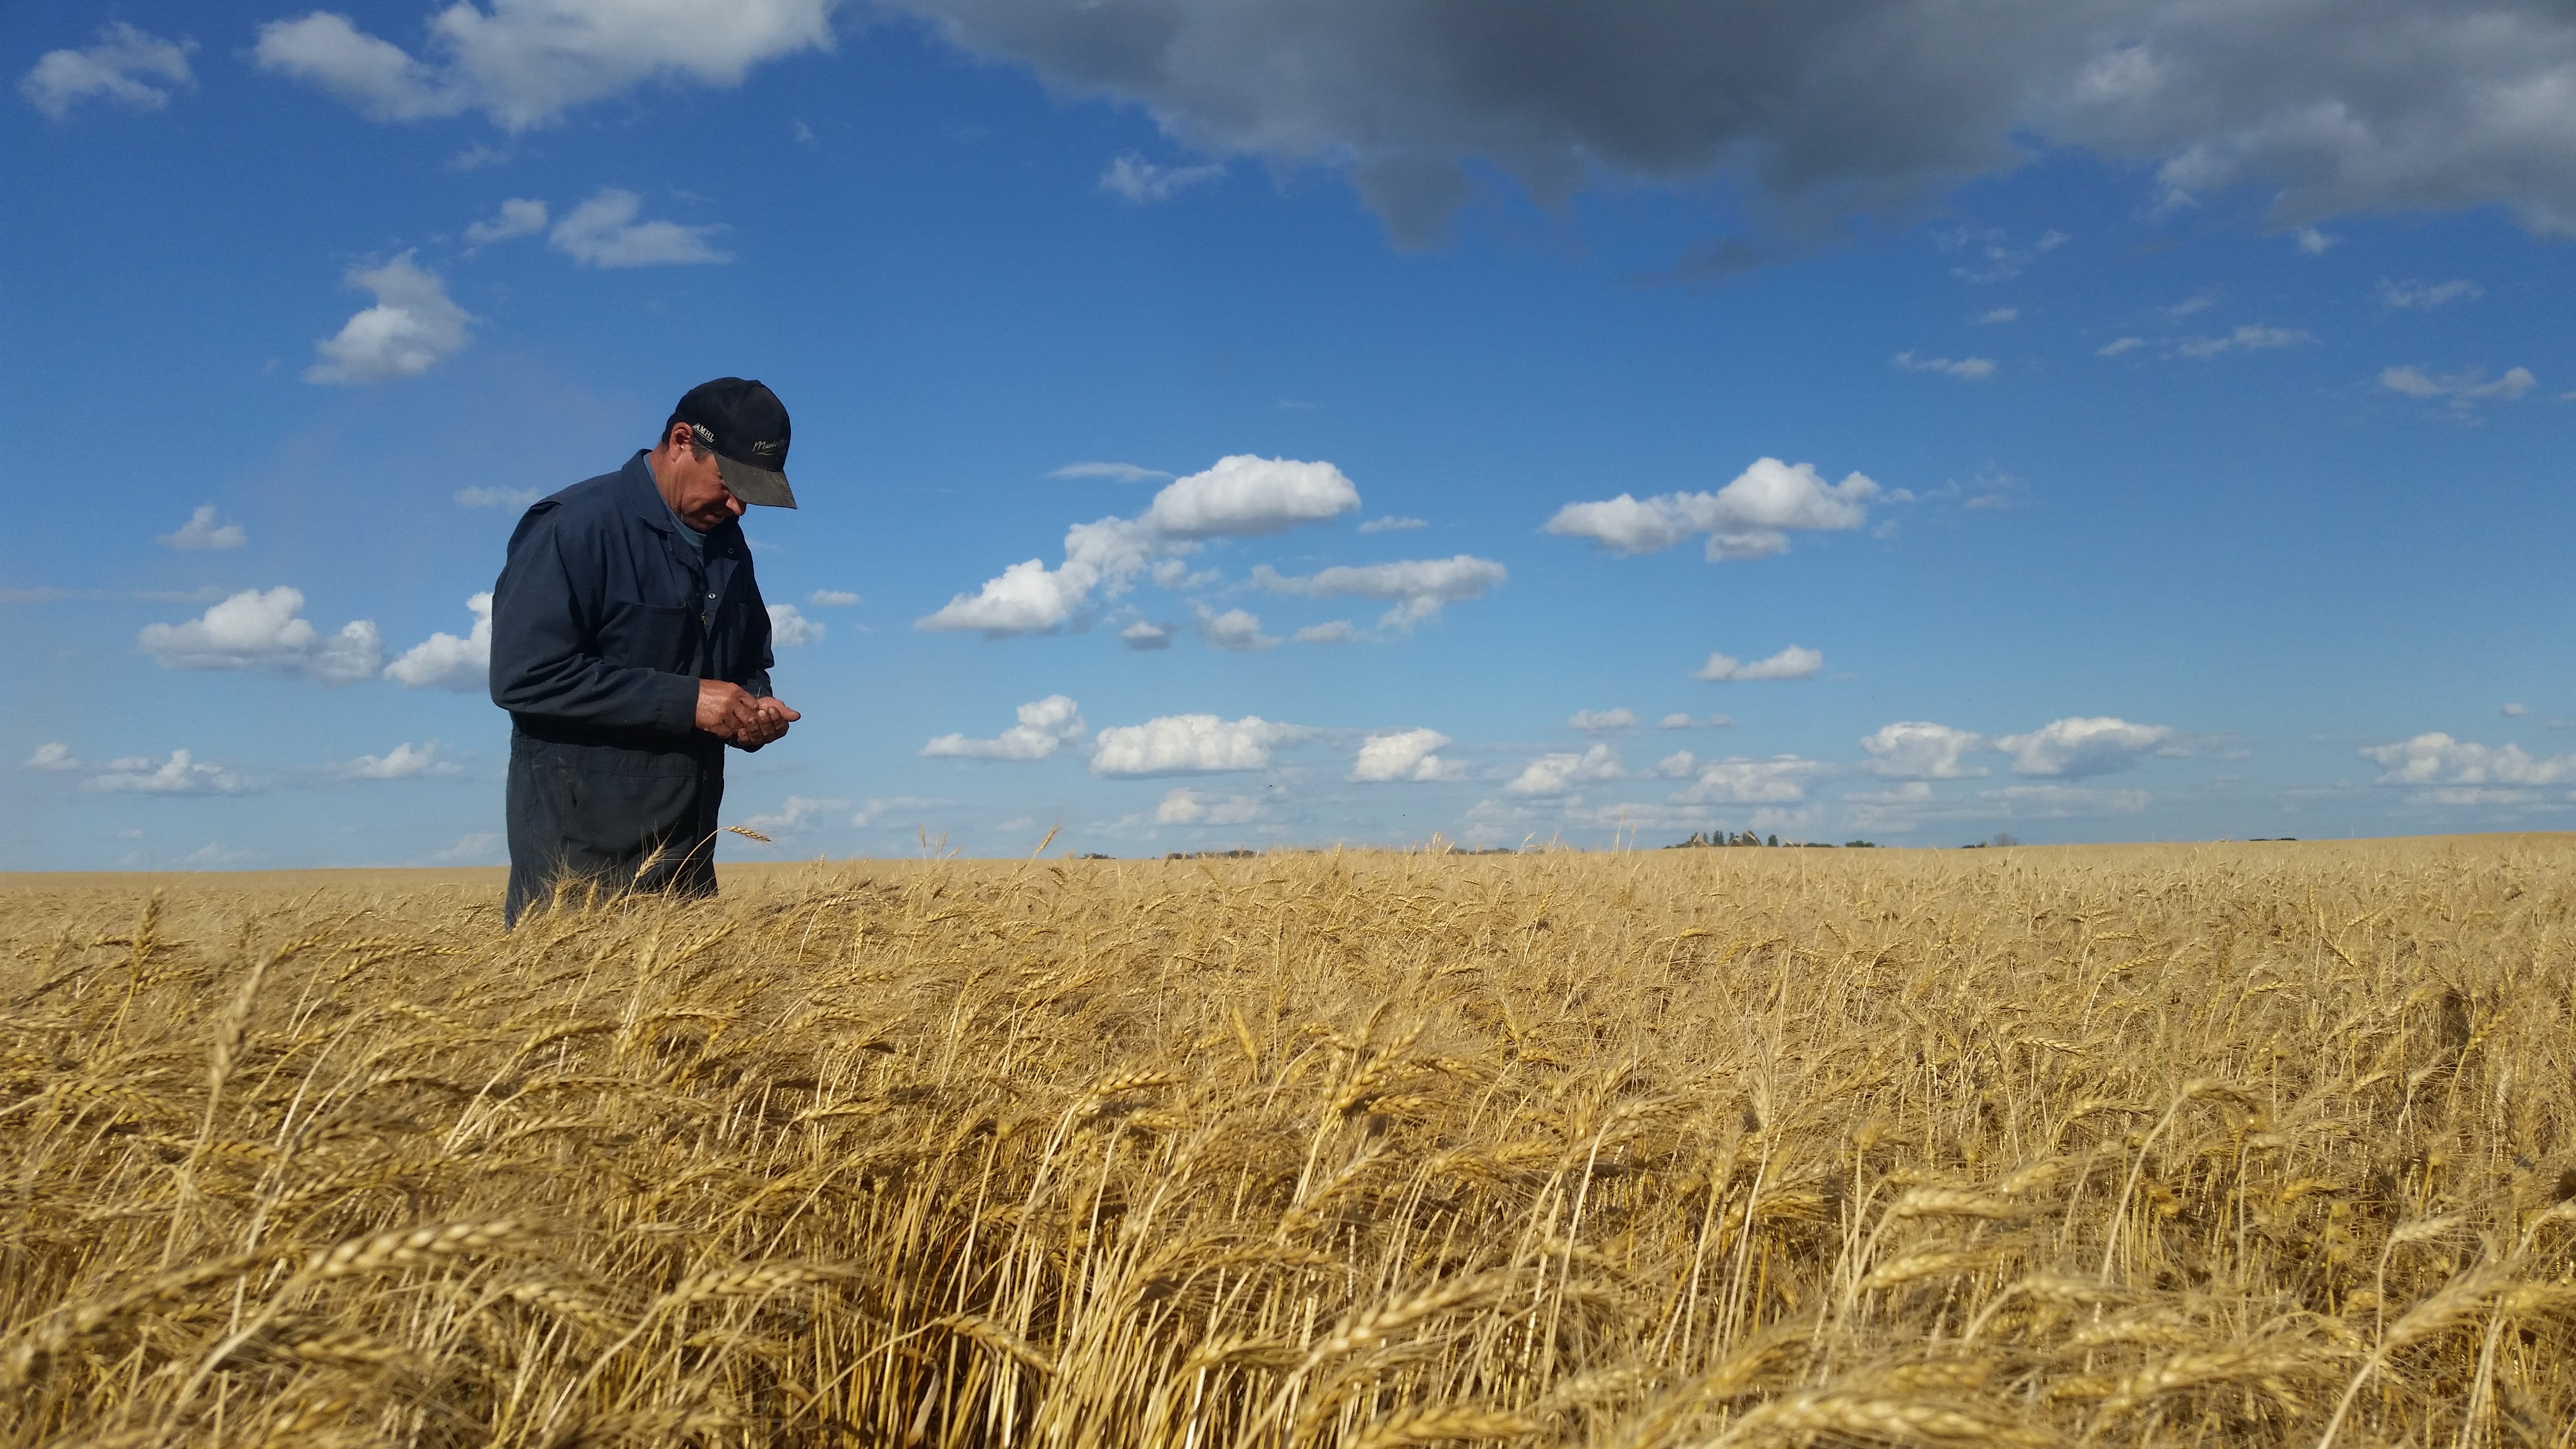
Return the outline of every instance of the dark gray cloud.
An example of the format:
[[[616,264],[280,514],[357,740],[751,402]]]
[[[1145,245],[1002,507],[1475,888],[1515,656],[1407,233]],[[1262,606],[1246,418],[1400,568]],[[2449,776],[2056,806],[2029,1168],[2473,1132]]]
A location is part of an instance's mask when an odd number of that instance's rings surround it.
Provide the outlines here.
[[[2275,223],[2298,224],[2345,212],[2448,209],[2501,203],[2534,232],[2576,234],[2576,6],[2508,0],[2426,6],[2405,0],[2171,0],[2140,8],[2142,21],[2091,55],[2053,108],[2053,138],[2115,154],[2155,159],[2166,200],[2187,200],[2241,185],[2268,188]]]
[[[1734,181],[1775,243],[1856,216],[1906,216],[1966,178],[2009,168],[2036,151],[2067,146],[2154,167],[2158,205],[2186,205],[2230,191],[2264,196],[2277,225],[2345,212],[2505,205],[2533,231],[2576,234],[2576,7],[2553,0],[1989,0],[1088,0],[878,0],[980,55],[1027,65],[1058,91],[1142,104],[1174,138],[1208,152],[1341,167],[1403,246],[1434,242],[1472,190],[1470,163],[1494,166],[1551,205],[1588,183]],[[1719,273],[1755,260],[1752,250],[1716,246],[1689,266]]]

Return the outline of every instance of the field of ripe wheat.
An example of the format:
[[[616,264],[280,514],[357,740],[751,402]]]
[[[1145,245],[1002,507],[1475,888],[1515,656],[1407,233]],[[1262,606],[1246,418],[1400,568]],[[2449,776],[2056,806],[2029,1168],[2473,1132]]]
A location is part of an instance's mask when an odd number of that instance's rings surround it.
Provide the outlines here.
[[[569,908],[501,933],[495,882],[333,876],[141,886],[18,878],[0,903],[0,1442],[16,1445],[1558,1445],[2567,1445],[2576,1415],[2576,842],[2535,837],[2485,841],[1949,852],[1750,850],[1504,857],[1353,853],[1184,862],[863,863],[734,875],[721,902]]]

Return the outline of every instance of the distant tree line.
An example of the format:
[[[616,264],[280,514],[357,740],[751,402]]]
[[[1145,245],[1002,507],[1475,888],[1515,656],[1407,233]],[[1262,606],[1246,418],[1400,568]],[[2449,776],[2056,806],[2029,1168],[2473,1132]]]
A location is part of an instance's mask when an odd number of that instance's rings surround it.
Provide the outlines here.
[[[1783,844],[1776,833],[1763,837],[1751,831],[1735,832],[1716,831],[1704,833],[1696,832],[1688,839],[1663,848],[1670,849],[1725,847],[1753,847],[1780,848]],[[1834,848],[1830,842],[1793,842],[1791,848]],[[1876,848],[1875,843],[1867,840],[1845,841],[1842,848]]]

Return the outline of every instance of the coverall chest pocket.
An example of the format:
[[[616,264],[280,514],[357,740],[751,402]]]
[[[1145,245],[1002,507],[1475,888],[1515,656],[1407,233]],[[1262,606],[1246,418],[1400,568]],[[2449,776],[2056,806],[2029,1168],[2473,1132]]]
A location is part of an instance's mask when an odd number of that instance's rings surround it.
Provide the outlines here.
[[[601,657],[611,665],[650,668],[667,673],[694,674],[696,615],[686,607],[649,605],[631,601],[611,600],[600,628]]]

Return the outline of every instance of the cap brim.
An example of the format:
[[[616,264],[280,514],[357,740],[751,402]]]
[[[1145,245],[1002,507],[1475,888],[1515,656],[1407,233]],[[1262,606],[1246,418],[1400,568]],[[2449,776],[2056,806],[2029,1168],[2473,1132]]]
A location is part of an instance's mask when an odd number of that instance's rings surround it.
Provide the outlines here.
[[[722,481],[737,499],[747,505],[794,509],[798,506],[788,481],[783,473],[760,468],[718,453],[717,462]]]

